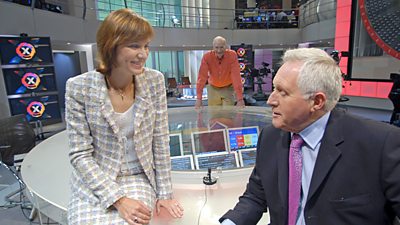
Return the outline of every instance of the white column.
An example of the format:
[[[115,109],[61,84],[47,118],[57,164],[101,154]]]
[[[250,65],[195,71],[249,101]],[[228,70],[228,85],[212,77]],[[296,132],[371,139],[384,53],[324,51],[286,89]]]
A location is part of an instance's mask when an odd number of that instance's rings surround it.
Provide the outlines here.
[[[209,28],[210,26],[210,5],[209,0],[201,0],[202,4],[202,11],[201,9],[202,15],[202,21],[201,26],[205,28]]]
[[[191,81],[191,83],[196,83],[192,80],[191,75],[191,67],[190,69],[191,65],[190,54],[191,51],[184,51],[184,76],[186,76],[190,77]]]
[[[231,29],[234,23],[235,11],[235,0],[226,0],[222,1],[210,1],[210,28],[221,29],[222,29],[226,28]]]

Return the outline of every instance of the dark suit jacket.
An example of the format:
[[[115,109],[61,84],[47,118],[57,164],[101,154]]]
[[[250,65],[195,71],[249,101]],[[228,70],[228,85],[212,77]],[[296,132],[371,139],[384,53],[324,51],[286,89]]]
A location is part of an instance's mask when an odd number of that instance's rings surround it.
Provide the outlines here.
[[[391,224],[395,216],[400,216],[400,129],[384,123],[357,118],[335,109],[331,114],[321,144],[313,174],[304,213],[307,225],[382,225]],[[249,225],[256,224],[268,207],[271,221],[271,225],[287,225],[288,171],[288,153],[290,138],[290,134],[270,126],[263,129],[259,138],[256,165],[251,175],[245,192],[234,209],[227,212],[219,221],[229,218],[238,225]]]

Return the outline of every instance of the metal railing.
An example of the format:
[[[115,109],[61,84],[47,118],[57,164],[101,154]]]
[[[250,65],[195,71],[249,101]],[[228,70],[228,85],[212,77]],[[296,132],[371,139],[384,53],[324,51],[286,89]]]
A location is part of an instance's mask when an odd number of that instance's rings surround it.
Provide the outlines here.
[[[112,11],[121,8],[133,8],[134,11],[148,19],[153,26],[160,27],[190,28],[203,29],[260,29],[283,28],[293,28],[302,27],[325,20],[335,18],[336,14],[336,0],[309,0],[298,8],[288,9],[269,9],[265,10],[261,9],[230,9],[177,5],[162,3],[158,3],[147,1],[133,1],[121,0],[119,4],[113,3],[103,0],[85,0],[79,1],[67,0],[47,0],[45,4],[40,0],[32,0],[30,6],[32,10],[46,10],[67,15],[81,18],[85,20],[101,20]],[[285,14],[282,19],[277,15],[283,11]],[[14,2],[11,0],[0,0],[1,1]]]

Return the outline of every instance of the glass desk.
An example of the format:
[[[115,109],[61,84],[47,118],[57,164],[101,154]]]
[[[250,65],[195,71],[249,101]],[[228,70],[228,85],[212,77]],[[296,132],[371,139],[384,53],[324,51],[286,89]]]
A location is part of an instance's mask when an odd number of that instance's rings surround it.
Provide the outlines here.
[[[186,225],[190,224],[211,225],[218,225],[218,219],[228,210],[234,207],[239,197],[245,189],[246,183],[252,170],[252,166],[244,167],[239,166],[235,169],[218,169],[211,174],[218,179],[216,184],[207,186],[202,183],[203,177],[207,174],[207,170],[171,171],[174,195],[181,203],[185,209],[183,219],[174,219],[163,209],[159,215],[154,214],[151,225]],[[69,179],[72,168],[69,163],[67,133],[63,131],[43,141],[27,154],[22,164],[21,172],[23,180],[26,184],[28,197],[39,211],[60,224],[67,224],[66,210],[70,194]],[[239,111],[232,107],[222,108],[204,107],[199,113],[192,107],[168,109],[169,115],[169,125],[171,134],[181,133],[182,139],[183,154],[188,155],[193,154],[193,145],[189,142],[193,132],[205,131],[216,128],[220,129],[223,125],[233,128],[248,126],[257,126],[261,128],[265,125],[271,123],[271,112],[269,108],[261,107],[247,107]],[[258,224],[269,224],[269,218],[266,213]]]

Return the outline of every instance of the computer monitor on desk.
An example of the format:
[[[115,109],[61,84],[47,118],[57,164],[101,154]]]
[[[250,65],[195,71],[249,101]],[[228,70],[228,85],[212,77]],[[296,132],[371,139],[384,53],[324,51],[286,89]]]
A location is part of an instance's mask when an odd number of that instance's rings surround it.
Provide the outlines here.
[[[254,166],[256,161],[256,148],[252,148],[252,149],[239,150],[238,153],[240,165],[242,167]]]
[[[207,154],[221,152],[228,152],[228,148],[226,140],[226,133],[224,129],[220,129],[216,130],[209,130],[205,131],[193,132],[191,133],[192,147],[193,155]]]
[[[171,157],[171,169],[175,171],[184,170],[194,170],[194,166],[193,157],[192,155],[186,155],[182,156],[179,156]]]
[[[228,169],[237,168],[239,167],[239,163],[238,159],[237,154],[236,152],[221,152],[217,153],[213,153],[201,155],[196,155],[195,157],[195,161],[196,169],[201,170],[207,170],[208,168],[215,169],[219,168],[224,169]]]
[[[228,142],[229,150],[232,151],[240,150],[245,149],[249,149],[256,148],[258,139],[258,135],[259,131],[258,126],[249,126],[251,127],[246,127],[230,128],[227,130],[228,136]]]
[[[169,144],[170,148],[170,156],[183,156],[183,151],[182,134],[180,133],[174,133],[169,135],[170,140]]]

